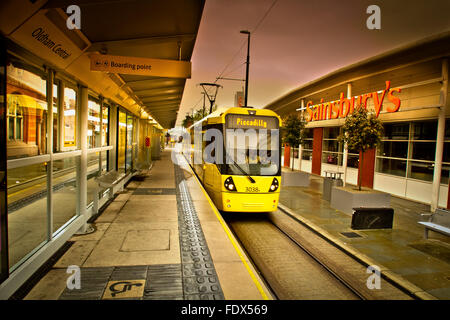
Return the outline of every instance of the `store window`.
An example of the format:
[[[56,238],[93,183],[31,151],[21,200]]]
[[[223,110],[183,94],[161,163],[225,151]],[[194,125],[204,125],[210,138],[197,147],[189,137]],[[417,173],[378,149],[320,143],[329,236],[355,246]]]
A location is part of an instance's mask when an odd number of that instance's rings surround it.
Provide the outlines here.
[[[76,110],[77,102],[77,92],[73,89],[65,86],[64,91],[64,106],[63,110],[64,110],[63,118],[64,142],[64,147],[76,147],[76,120],[77,114]]]
[[[338,142],[337,138],[338,138],[340,131],[340,127],[328,127],[323,129],[323,133],[322,156],[322,163],[330,164],[335,165],[342,165],[343,149],[343,144]]]
[[[91,98],[88,101],[88,123],[87,138],[88,142],[87,144],[88,148],[95,148],[101,146],[101,115],[100,104],[96,101]]]
[[[304,133],[304,137],[302,147],[302,160],[306,160],[310,161],[312,160],[313,142],[313,130],[311,129],[305,129]]]
[[[356,150],[352,149],[348,149],[347,160],[347,167],[358,169],[359,167],[359,152]]]
[[[408,152],[409,148],[409,141],[410,123],[400,123],[396,124],[384,124],[384,135],[381,144],[377,149],[377,172],[403,177],[406,177]]]
[[[441,178],[441,183],[444,184],[449,184],[450,167],[450,120],[446,120],[445,127],[445,140],[444,144],[443,157],[442,161],[443,161],[442,167]]]
[[[16,62],[9,62],[7,68],[7,116],[6,127],[8,141],[7,144],[7,151],[8,159],[13,159],[40,155],[46,153],[47,121],[47,106],[46,93],[47,83],[43,73]]]
[[[434,165],[436,145],[437,125],[437,121],[427,121],[425,122],[412,122],[410,128],[411,132],[410,149],[410,158],[408,172],[408,178],[411,178],[426,181],[433,181]]]
[[[382,173],[424,181],[433,181],[435,153],[436,149],[437,121],[421,121],[404,123],[384,124],[385,132],[381,146],[377,150],[377,160],[376,171]],[[448,173],[450,165],[450,159],[447,157],[450,146],[446,148],[447,143],[444,143],[444,149],[442,177],[441,183],[448,183]],[[450,141],[450,132],[446,132],[446,140]]]

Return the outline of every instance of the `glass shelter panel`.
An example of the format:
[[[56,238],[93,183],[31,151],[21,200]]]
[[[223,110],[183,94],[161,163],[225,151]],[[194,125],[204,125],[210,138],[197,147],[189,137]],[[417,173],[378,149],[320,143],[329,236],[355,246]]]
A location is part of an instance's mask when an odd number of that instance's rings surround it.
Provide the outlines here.
[[[125,150],[126,146],[127,130],[127,118],[126,113],[119,110],[118,132],[118,144],[117,148],[118,152],[117,154],[118,158],[118,170],[124,172],[125,170]]]
[[[63,117],[64,129],[64,147],[76,147],[76,116],[77,94],[75,90],[71,88],[66,87],[64,90],[64,113]]]
[[[87,189],[87,204],[89,205],[94,200],[95,192],[97,184],[95,180],[96,177],[100,175],[100,152],[94,152],[88,154],[88,165],[87,176],[88,180]]]
[[[9,264],[12,270],[17,266],[48,240],[47,222],[47,163],[40,163],[7,170],[8,172],[8,234],[9,256]]]
[[[109,138],[108,134],[109,130],[109,106],[105,105],[103,105],[102,108],[102,129],[101,136],[102,134],[101,142],[101,146],[108,146],[109,142]]]
[[[21,64],[10,62],[7,67],[7,134],[8,141],[7,148],[8,159],[13,159],[40,155],[46,153],[47,121],[47,105],[46,94],[47,86],[46,79],[37,73],[32,71]]]
[[[129,115],[127,115],[126,136],[126,171],[131,170],[133,166],[133,126],[134,128],[133,121],[133,117]]]
[[[100,106],[97,102],[92,100],[88,100],[88,126],[87,137],[88,143],[87,141],[88,148],[95,148],[101,146],[101,133],[102,135],[101,129]]]
[[[77,213],[77,169],[77,164],[79,166],[80,156],[53,161],[53,182],[54,186],[53,197],[53,234],[62,227],[74,217]]]
[[[58,132],[59,123],[60,119],[59,118],[58,108],[59,100],[58,94],[59,86],[58,84],[54,84],[53,87],[53,97],[52,101],[53,105],[53,123],[52,121],[53,129],[52,127],[53,133],[53,144],[52,149],[53,147],[53,152],[57,152],[59,149],[58,145],[59,141],[59,130]]]

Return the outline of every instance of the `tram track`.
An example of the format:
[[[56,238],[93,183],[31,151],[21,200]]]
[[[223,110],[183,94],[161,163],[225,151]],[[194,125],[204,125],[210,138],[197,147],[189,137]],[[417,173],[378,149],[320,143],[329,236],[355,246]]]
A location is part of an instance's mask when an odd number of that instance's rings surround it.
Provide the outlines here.
[[[239,213],[223,214],[226,221],[271,289],[278,298],[284,300],[296,299],[305,300],[375,300],[379,299],[390,300],[396,300],[413,299],[413,297],[382,278],[380,280],[380,289],[370,289],[367,285],[368,277],[372,275],[367,273],[367,266],[362,264],[323,238],[282,211],[278,210],[272,213],[245,214]]]
[[[224,219],[254,265],[272,292],[278,299],[287,300],[408,300],[419,298],[381,276],[379,288],[368,288],[368,279],[372,274],[367,272],[368,266],[330,242],[327,238],[283,210],[279,210],[269,213],[247,213],[221,212]],[[196,175],[191,165],[192,172]]]

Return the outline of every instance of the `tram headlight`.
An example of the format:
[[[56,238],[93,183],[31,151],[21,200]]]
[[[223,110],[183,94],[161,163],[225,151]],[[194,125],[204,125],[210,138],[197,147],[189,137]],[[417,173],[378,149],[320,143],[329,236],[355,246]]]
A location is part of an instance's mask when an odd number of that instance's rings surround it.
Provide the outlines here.
[[[277,179],[275,178],[274,178],[271,185],[269,189],[269,192],[274,192],[278,189],[279,185],[279,183]]]
[[[230,191],[237,191],[233,180],[232,177],[228,177],[225,181],[224,185],[227,190]]]

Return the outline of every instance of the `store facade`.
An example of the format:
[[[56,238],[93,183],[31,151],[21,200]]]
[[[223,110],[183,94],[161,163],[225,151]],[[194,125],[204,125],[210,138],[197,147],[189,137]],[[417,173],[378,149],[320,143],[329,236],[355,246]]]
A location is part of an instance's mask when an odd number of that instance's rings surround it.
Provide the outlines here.
[[[363,167],[362,184],[367,187],[390,193],[397,196],[429,204],[433,207],[448,207],[449,197],[450,149],[450,114],[448,97],[448,68],[450,52],[450,35],[447,33],[367,60],[339,70],[314,81],[294,91],[266,106],[284,116],[290,113],[301,112],[307,122],[307,137],[301,148],[294,148],[293,158],[289,146],[284,149],[282,162],[286,166],[294,162],[294,168],[314,174],[324,176],[326,171],[344,171],[344,182],[350,184],[357,184],[361,164]],[[360,155],[354,150],[349,150],[343,145],[338,143],[337,139],[346,117],[356,108],[361,106],[372,112],[382,121],[385,131],[381,146],[364,154],[364,163],[359,163]]]

